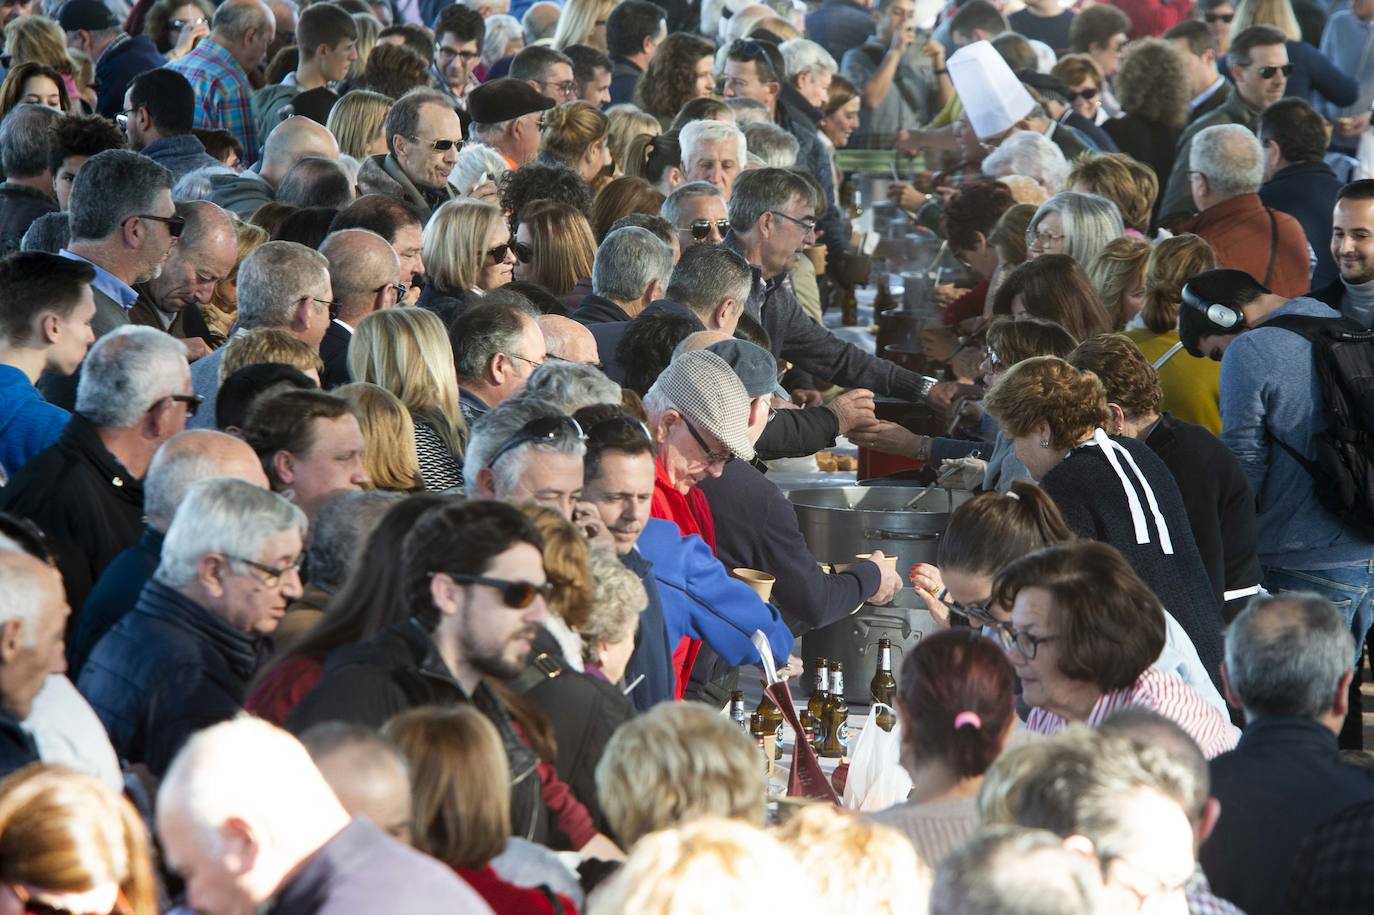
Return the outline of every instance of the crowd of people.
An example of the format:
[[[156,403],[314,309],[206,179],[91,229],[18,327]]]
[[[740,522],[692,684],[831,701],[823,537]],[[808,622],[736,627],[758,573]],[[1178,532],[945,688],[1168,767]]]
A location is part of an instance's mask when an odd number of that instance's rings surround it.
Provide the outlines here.
[[[962,0],[935,13],[909,0],[221,0],[4,0],[0,14],[0,913],[286,915],[321,912],[680,913],[759,910],[991,914],[1367,912],[1374,901],[1374,755],[1365,753],[1361,689],[1374,604],[1374,423],[1367,405],[1374,347],[1374,2],[1306,0]],[[764,668],[803,697],[816,679],[801,639],[902,593],[909,582],[932,622],[899,656],[891,729],[913,789],[886,810],[772,802],[759,741],[721,709]],[[841,565],[818,563],[768,462],[831,450],[841,438],[976,491],[951,512],[934,561],[899,570],[880,551]],[[931,270],[919,372],[832,332],[876,254],[864,209],[935,241],[959,266]],[[892,159],[880,183],[854,173],[844,148]],[[919,422],[878,419],[880,400],[905,402]],[[744,580],[751,569],[774,579],[766,597]]]

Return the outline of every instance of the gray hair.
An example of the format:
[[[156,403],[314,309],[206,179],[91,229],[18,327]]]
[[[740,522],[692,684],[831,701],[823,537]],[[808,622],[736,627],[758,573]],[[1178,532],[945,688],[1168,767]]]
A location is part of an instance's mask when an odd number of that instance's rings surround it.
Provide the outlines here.
[[[487,469],[493,455],[531,421],[542,418],[553,418],[567,416],[562,410],[540,399],[522,395],[507,400],[473,422],[464,459],[463,472],[466,494],[476,496],[479,470]],[[495,478],[495,490],[499,495],[512,492],[524,471],[525,458],[530,449],[575,455],[580,458],[585,454],[585,441],[568,433],[553,442],[525,443],[507,452],[496,466],[490,468]]]
[[[480,379],[492,358],[499,353],[510,353],[519,345],[527,321],[536,321],[527,307],[482,301],[463,310],[454,320],[449,337],[454,341],[454,361],[459,379]]]
[[[263,28],[267,23],[268,16],[273,16],[270,10],[266,10],[255,4],[234,5],[226,2],[221,4],[216,10],[212,19],[212,28],[215,33],[232,42],[240,42],[250,29]]]
[[[757,157],[760,167],[790,168],[795,164],[800,148],[798,140],[788,131],[772,123],[757,123],[745,125],[742,130],[747,142],[751,162]]]
[[[714,196],[724,200],[725,195],[722,190],[714,185],[704,181],[691,181],[683,184],[673,190],[665,200],[661,207],[660,213],[676,230],[680,207],[685,200],[699,197]]]
[[[317,251],[295,242],[283,241],[270,241],[258,247],[242,262],[238,274],[238,326],[243,329],[258,327],[281,328],[289,324],[296,304],[303,298],[312,295],[328,272],[328,260]]]
[[[1061,150],[1045,136],[1035,131],[1018,131],[1005,139],[982,163],[983,174],[992,178],[1000,178],[1012,175],[1022,175],[1038,181],[1051,195],[1061,191],[1070,171],[1070,166]]]
[[[36,642],[38,621],[44,606],[44,593],[46,589],[38,571],[46,567],[41,561],[31,556],[8,538],[4,538],[3,549],[0,549],[0,626],[16,620],[21,623],[22,645],[31,648]]]
[[[307,526],[306,514],[282,496],[242,480],[218,478],[200,481],[192,485],[177,510],[166,534],[159,564],[154,574],[155,579],[170,588],[184,588],[196,580],[201,559],[213,554],[257,560],[267,539],[281,532],[296,529],[305,538]]]
[[[308,549],[308,566],[312,585],[332,595],[341,587],[358,562],[360,549],[387,511],[406,497],[401,493],[378,491],[345,492],[328,500],[317,514]]]
[[[175,182],[172,191],[173,201],[180,202],[208,200],[216,190],[213,177],[225,175],[236,175],[232,169],[221,165],[213,165],[199,168],[185,174]]]
[[[99,427],[131,428],[159,401],[169,396],[184,393],[189,371],[185,343],[164,332],[147,326],[124,325],[101,337],[90,349],[83,363],[77,390],[75,411]]]
[[[943,859],[933,881],[929,902],[929,915],[1061,915],[1068,912],[1098,912],[1102,878],[1092,860],[1064,847],[1062,839],[1047,830],[1010,826],[985,827]]]
[[[802,177],[788,170],[773,168],[761,168],[742,173],[734,182],[728,208],[731,228],[737,233],[752,231],[764,214],[770,211],[787,209],[797,198],[806,201],[808,208],[814,204],[814,195],[811,185]]]
[[[73,240],[102,239],[112,235],[129,217],[152,212],[161,191],[170,193],[173,182],[172,173],[143,154],[117,149],[100,152],[87,161],[73,183],[69,204],[71,235]]]
[[[27,252],[35,251],[56,254],[62,249],[68,246],[70,239],[69,214],[64,211],[44,214],[33,221],[21,239],[20,250]]]
[[[1193,138],[1190,148],[1189,168],[1205,175],[1212,193],[1227,198],[1256,192],[1263,181],[1264,155],[1260,141],[1250,129],[1238,124],[1220,124],[1200,130]]]
[[[698,120],[690,122],[680,131],[678,140],[681,154],[681,163],[685,169],[696,153],[703,144],[733,141],[737,144],[737,160],[742,168],[748,156],[748,144],[744,133],[735,125],[717,121]]]
[[[483,64],[489,67],[505,55],[505,51],[512,39],[523,36],[522,23],[513,16],[502,14],[489,16],[485,22],[484,35],[482,43],[481,58]],[[480,5],[483,0],[471,0],[472,3]]]
[[[5,175],[11,178],[32,178],[41,175],[50,168],[48,138],[50,128],[63,117],[62,113],[46,106],[25,103],[15,107],[0,122],[0,159]]]
[[[772,118],[766,105],[758,100],[741,96],[727,98],[722,101],[731,110],[735,118],[735,123],[739,128],[750,123],[771,122]],[[724,54],[729,47],[723,47],[720,52]]]
[[[578,631],[583,640],[583,660],[588,663],[595,661],[601,644],[621,642],[632,635],[639,616],[648,604],[647,592],[638,576],[623,565],[615,554],[605,549],[595,548],[590,551],[588,565],[594,588],[589,615]]]
[[[226,440],[230,443],[243,441],[225,433],[211,430],[190,430],[173,437],[159,447],[151,460],[144,482],[144,513],[148,525],[164,533],[172,521],[176,510],[193,484],[202,480],[229,476],[222,451],[209,447],[186,447],[187,438],[198,438],[208,444],[215,439]]]
[[[786,79],[791,80],[808,73],[818,76],[824,73],[835,74],[839,68],[833,56],[816,42],[803,38],[799,38],[783,42],[780,47],[784,62]]]
[[[1260,717],[1318,719],[1330,710],[1340,678],[1351,669],[1357,649],[1347,621],[1327,598],[1306,592],[1255,597],[1228,627],[1225,638],[1225,662],[1228,682],[1240,700],[1248,721]]]
[[[556,30],[559,17],[554,17],[541,31],[535,32],[532,11],[539,7],[554,6],[558,8],[559,4],[543,0],[533,3],[526,10],[521,19],[521,25],[525,35],[527,43],[533,45],[536,41],[552,38]]]
[[[649,230],[635,227],[626,227],[610,232],[601,243],[594,260],[592,278],[593,293],[616,302],[638,301],[643,295],[647,287],[655,280],[665,286],[673,270],[674,260],[672,249]]]
[[[750,264],[738,253],[722,246],[694,245],[683,253],[669,280],[666,297],[685,306],[704,320],[724,299],[731,298],[743,309],[746,305],[753,288],[754,276]]]
[[[480,143],[471,143],[464,146],[448,179],[450,187],[462,193],[470,191],[477,183],[483,172],[487,173],[488,178],[499,185],[509,169],[500,153],[491,147]]]
[[[547,360],[529,376],[525,392],[528,396],[537,397],[571,415],[583,407],[602,404],[620,405],[622,401],[621,387],[594,366],[558,360]]]
[[[1046,214],[1055,212],[1060,215],[1063,226],[1065,252],[1085,269],[1109,242],[1124,235],[1124,226],[1120,212],[1114,202],[1100,195],[1082,192],[1064,191],[1053,196],[1040,205],[1030,222],[1027,231],[1027,244],[1035,237],[1036,229]]]

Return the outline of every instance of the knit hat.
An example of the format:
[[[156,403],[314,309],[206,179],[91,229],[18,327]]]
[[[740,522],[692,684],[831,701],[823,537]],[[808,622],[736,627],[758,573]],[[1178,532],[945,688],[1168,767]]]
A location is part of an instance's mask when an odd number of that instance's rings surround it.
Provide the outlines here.
[[[958,50],[949,59],[947,65],[951,79],[978,138],[985,139],[1004,133],[1029,114],[1036,103],[989,41],[980,40]]]
[[[489,81],[471,90],[468,96],[468,110],[473,122],[489,125],[505,122],[534,112],[547,110],[555,107],[554,101],[539,93],[525,81],[507,77]]]
[[[740,459],[753,460],[755,453],[748,435],[748,422],[751,400],[740,378],[725,360],[709,350],[699,350],[679,355],[665,368],[648,393],[658,391],[689,421],[719,440],[723,446]]]

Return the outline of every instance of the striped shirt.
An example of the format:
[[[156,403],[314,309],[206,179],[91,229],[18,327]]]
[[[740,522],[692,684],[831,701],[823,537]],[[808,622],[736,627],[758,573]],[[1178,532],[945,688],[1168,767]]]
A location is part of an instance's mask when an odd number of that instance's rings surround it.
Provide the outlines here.
[[[211,37],[199,42],[191,52],[167,64],[167,69],[181,73],[192,86],[196,97],[194,124],[197,128],[222,129],[233,135],[244,146],[243,163],[250,166],[259,158],[259,144],[251,102],[252,88],[242,68],[226,49]]]
[[[1117,711],[1129,707],[1142,707],[1155,712],[1179,725],[1196,741],[1206,758],[1211,759],[1236,747],[1241,732],[1226,717],[1174,674],[1150,667],[1129,687],[1103,694],[1096,702],[1086,721],[1089,726],[1096,727]],[[1068,725],[1065,719],[1044,709],[1036,708],[1031,711],[1026,723],[1028,731],[1046,735],[1052,734]]]

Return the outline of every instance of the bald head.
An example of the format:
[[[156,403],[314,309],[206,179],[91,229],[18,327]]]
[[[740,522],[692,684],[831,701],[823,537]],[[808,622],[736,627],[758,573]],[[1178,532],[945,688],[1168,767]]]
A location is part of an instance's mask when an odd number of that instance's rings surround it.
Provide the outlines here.
[[[350,815],[365,817],[397,839],[408,844],[411,838],[411,788],[406,760],[391,741],[363,727],[336,722],[328,722],[308,729],[301,737],[313,761]]]
[[[337,161],[340,154],[337,141],[327,128],[315,121],[305,117],[293,116],[283,121],[273,129],[265,144],[263,158],[262,177],[275,187],[279,185],[294,165],[303,159],[311,157]]]
[[[213,40],[227,51],[245,71],[251,72],[261,65],[276,32],[276,19],[270,8],[261,0],[227,0],[216,9],[213,18]]]
[[[366,229],[348,229],[335,232],[328,236],[319,249],[328,261],[334,300],[339,303],[338,318],[352,327],[370,312],[396,304],[396,294],[389,288],[399,282],[400,274],[399,259],[393,247],[379,235]]]
[[[177,212],[186,222],[178,244],[173,247],[159,275],[148,283],[151,299],[165,312],[179,312],[188,307],[203,305],[211,301],[217,284],[231,274],[237,258],[237,237],[234,222],[226,211],[207,200],[178,203]]]
[[[164,442],[153,457],[144,485],[146,518],[150,526],[165,533],[177,509],[192,484],[210,478],[233,478],[243,480],[266,489],[269,485],[260,462],[251,447],[237,437],[211,430],[190,430],[178,434]]]
[[[227,246],[236,252],[237,238],[233,217],[224,209],[208,200],[181,202],[176,211],[186,221],[177,247],[183,249],[189,248],[196,250]]]
[[[548,356],[571,362],[592,365],[599,365],[600,361],[596,340],[588,329],[581,324],[568,318],[554,315],[543,315],[538,318],[538,324],[544,336]]]

